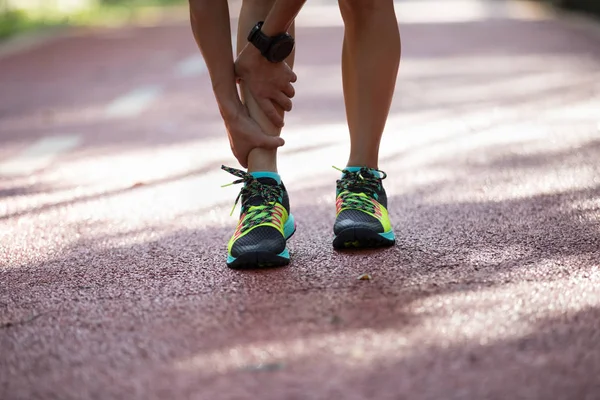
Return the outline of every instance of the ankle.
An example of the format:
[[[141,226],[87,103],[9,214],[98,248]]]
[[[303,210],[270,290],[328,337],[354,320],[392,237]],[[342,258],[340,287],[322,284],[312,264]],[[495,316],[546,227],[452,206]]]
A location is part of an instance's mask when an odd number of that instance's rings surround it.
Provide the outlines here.
[[[248,173],[259,172],[272,172],[277,173],[277,162],[276,151],[257,148],[250,152],[248,160]]]
[[[361,156],[357,157],[351,155],[345,167],[363,167],[378,170],[378,156],[371,157],[367,157]]]
[[[378,170],[378,163],[376,162],[362,162],[364,163],[356,162],[348,162],[345,168],[349,170],[350,171],[357,171],[362,168],[365,168],[373,170]]]
[[[281,179],[280,175],[276,172],[268,171],[255,171],[249,173],[255,178],[270,178],[274,180],[279,184],[281,184]]]

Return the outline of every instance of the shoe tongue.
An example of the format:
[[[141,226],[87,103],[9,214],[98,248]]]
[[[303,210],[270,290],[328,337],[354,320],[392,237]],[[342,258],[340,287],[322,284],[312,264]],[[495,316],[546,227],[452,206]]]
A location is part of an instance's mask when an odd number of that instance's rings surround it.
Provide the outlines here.
[[[262,196],[258,195],[254,195],[247,199],[248,200],[243,200],[245,204],[255,206],[257,206],[265,203],[265,201]],[[256,178],[257,181],[264,185],[276,186],[279,184],[278,183],[275,179],[266,177],[259,177],[261,178]]]
[[[373,169],[365,168],[364,168],[359,171],[355,171],[360,174],[364,177],[368,176],[371,177],[379,178],[380,177],[379,172]]]
[[[373,170],[368,169],[364,169],[360,171],[356,171],[356,174],[360,173],[364,178],[380,178],[379,173]],[[364,191],[363,187],[360,184],[357,186],[346,188],[349,192],[360,193]],[[354,177],[351,179],[356,179],[356,182],[360,183],[361,179],[359,175],[354,178]]]
[[[352,177],[349,179],[356,179],[361,180],[360,176],[364,177],[365,178],[369,178],[373,177],[378,178],[380,177],[379,172],[378,172],[374,170],[363,168],[365,169],[357,170],[353,170],[348,172],[350,173],[343,173],[342,175],[342,179],[349,175]]]

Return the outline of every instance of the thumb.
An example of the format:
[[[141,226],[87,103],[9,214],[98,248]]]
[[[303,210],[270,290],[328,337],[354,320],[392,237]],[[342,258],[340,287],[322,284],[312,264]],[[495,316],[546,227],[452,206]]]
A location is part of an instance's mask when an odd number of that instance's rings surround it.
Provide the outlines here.
[[[269,136],[265,135],[259,147],[267,149],[276,149],[279,147],[283,146],[285,143],[284,139],[280,137],[274,136]]]

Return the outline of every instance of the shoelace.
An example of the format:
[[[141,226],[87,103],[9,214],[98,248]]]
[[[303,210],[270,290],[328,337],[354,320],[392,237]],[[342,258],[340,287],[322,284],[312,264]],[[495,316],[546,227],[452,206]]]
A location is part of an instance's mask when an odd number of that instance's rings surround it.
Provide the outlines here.
[[[381,187],[381,181],[388,176],[384,171],[376,170],[382,175],[381,179],[370,173],[368,168],[362,168],[358,171],[352,172],[345,169],[340,169],[334,166],[333,168],[345,174],[341,179],[337,180],[337,188],[344,208],[347,207],[353,209],[357,209],[366,211],[372,213],[375,206],[371,200],[371,198],[377,199],[378,195],[377,193]],[[367,197],[361,195],[361,193],[367,194]]]
[[[254,226],[272,221],[274,208],[276,203],[281,201],[282,193],[281,185],[270,185],[261,183],[249,173],[223,165],[221,169],[234,175],[241,178],[221,187],[225,187],[237,184],[243,183],[244,185],[241,189],[236,199],[230,215],[232,215],[241,197],[242,199],[242,213],[246,213],[243,221],[242,232]],[[247,200],[256,196],[261,197],[265,203],[258,205],[251,205],[247,204]]]

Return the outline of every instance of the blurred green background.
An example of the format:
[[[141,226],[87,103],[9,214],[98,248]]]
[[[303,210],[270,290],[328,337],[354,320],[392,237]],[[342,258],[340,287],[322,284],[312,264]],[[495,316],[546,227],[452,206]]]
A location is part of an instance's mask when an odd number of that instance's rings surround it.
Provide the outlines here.
[[[0,40],[22,33],[40,29],[67,26],[114,25],[126,22],[141,13],[147,13],[157,9],[172,6],[180,6],[186,4],[188,0],[0,0]]]
[[[44,28],[48,28],[64,26],[117,25],[128,21],[140,14],[161,8],[184,5],[188,0],[0,0],[0,40],[4,39],[17,34]],[[540,0],[565,9],[587,12],[595,15],[600,16],[600,0]]]

